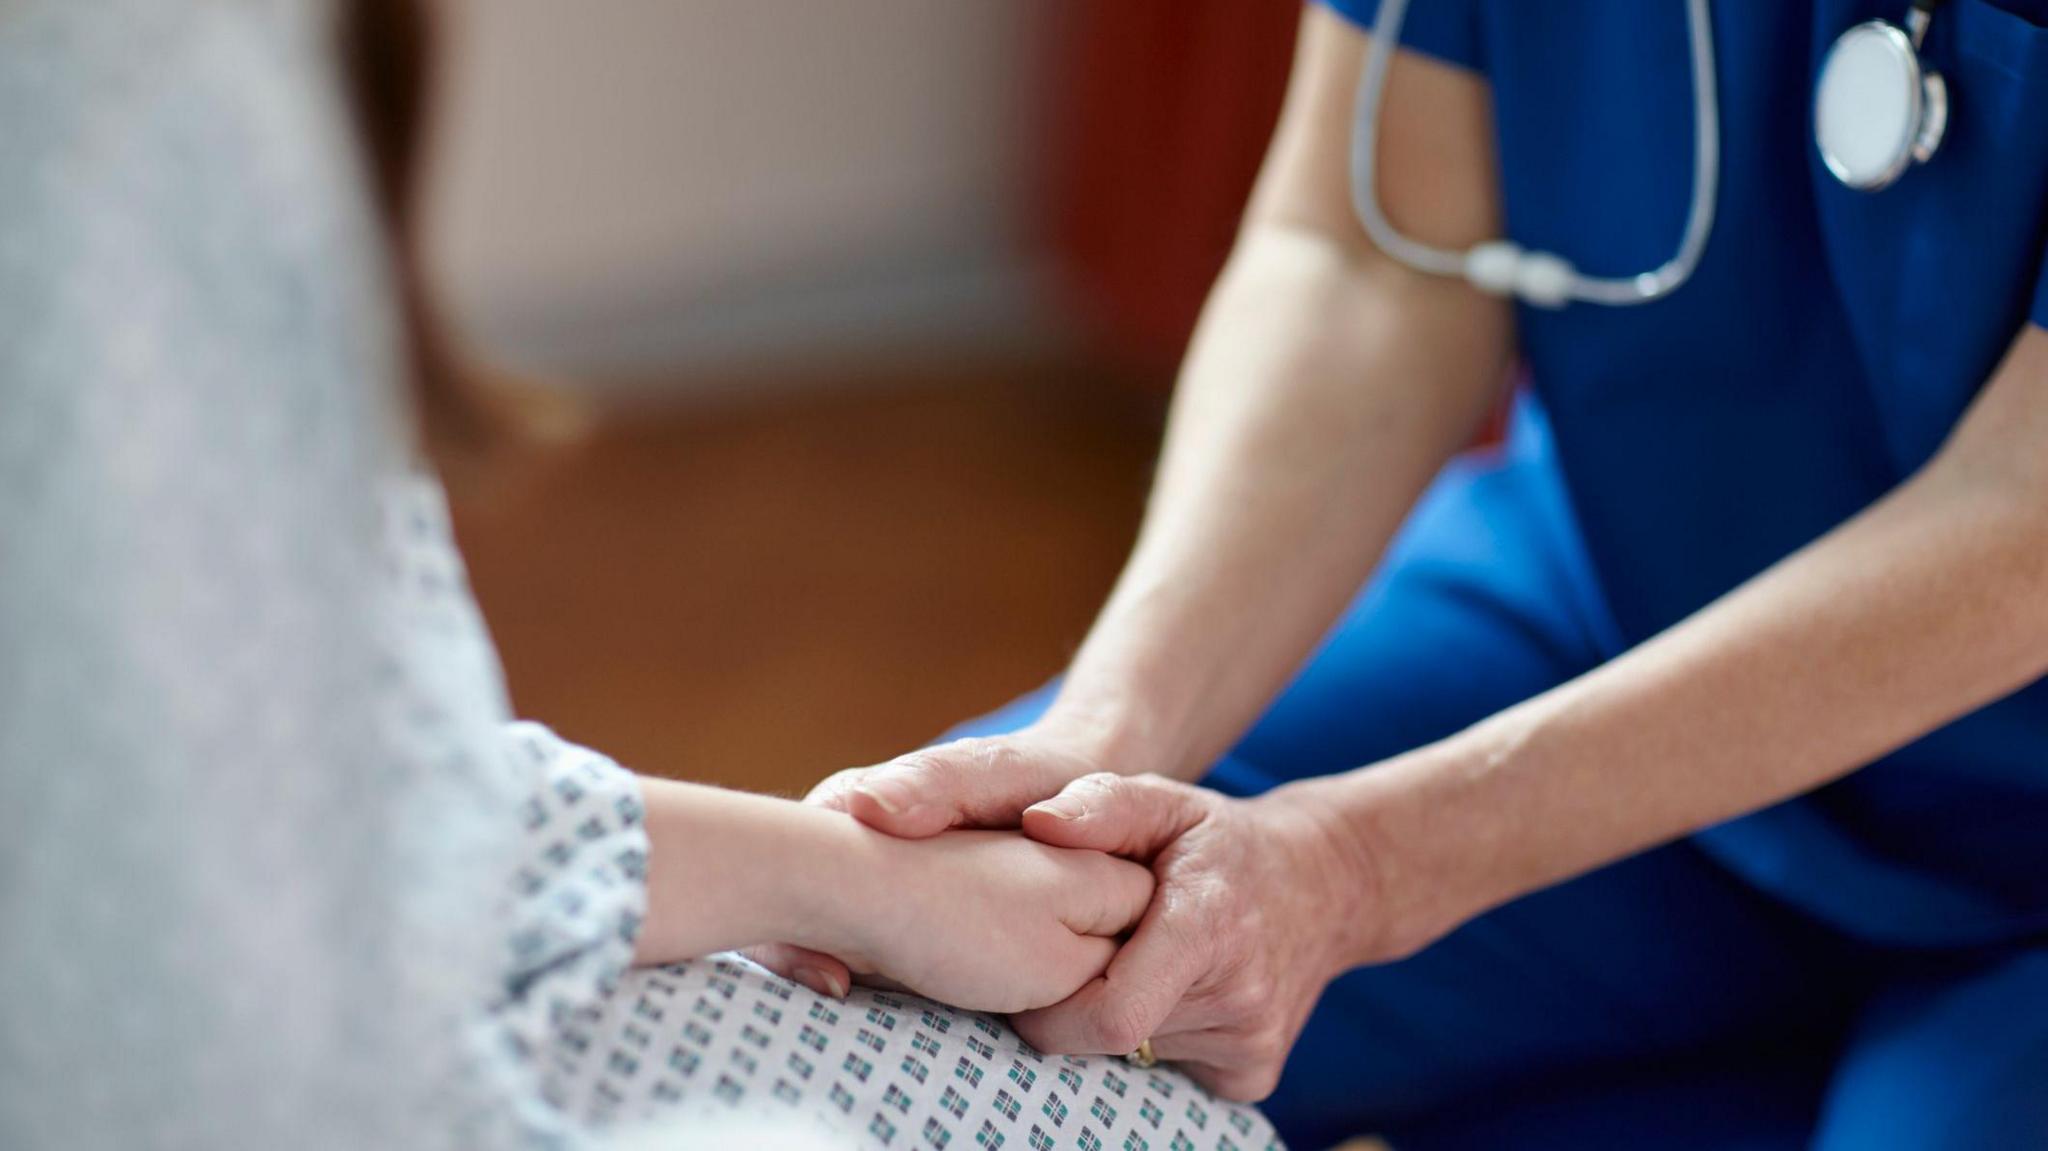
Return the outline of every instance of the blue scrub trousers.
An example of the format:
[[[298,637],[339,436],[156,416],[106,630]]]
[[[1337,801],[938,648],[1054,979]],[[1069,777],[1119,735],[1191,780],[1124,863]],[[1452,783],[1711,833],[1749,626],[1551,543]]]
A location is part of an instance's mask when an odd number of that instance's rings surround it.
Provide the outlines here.
[[[1893,951],[1846,937],[1741,882],[1692,845],[1681,841],[1498,908],[1406,961],[1357,970],[1333,982],[1308,1023],[1267,1111],[1296,1151],[1380,1132],[1401,1151],[1495,1148],[1815,1149],[1870,1151],[2048,1147],[2048,944],[1963,951]],[[1540,412],[1524,404],[1506,446],[1455,462],[1421,501],[1381,568],[1307,667],[1206,783],[1230,794],[1250,795],[1283,781],[1353,769],[1436,739],[1596,666],[1619,648],[1577,536]],[[1050,700],[1048,688],[954,733],[989,734],[1028,724]]]

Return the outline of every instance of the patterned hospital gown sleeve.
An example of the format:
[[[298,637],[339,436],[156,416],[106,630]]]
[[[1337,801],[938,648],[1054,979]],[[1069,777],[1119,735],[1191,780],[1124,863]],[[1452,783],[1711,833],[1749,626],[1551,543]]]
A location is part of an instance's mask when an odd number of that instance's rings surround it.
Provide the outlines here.
[[[646,847],[639,789],[632,775],[604,756],[565,741],[540,724],[519,721],[503,730],[509,758],[529,775],[532,790],[519,809],[526,846],[514,875],[508,916],[508,972],[501,1014],[510,1044],[522,1058],[548,1064],[564,1059],[570,1021],[583,1009],[612,995],[630,962],[646,902]]]

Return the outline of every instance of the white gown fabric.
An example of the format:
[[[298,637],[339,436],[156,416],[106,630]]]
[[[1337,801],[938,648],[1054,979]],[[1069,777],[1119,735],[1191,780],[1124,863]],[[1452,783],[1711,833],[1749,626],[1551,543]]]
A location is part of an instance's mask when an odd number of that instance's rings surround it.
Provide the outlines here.
[[[992,1019],[871,991],[829,1002],[733,959],[627,972],[646,893],[638,790],[630,773],[533,725],[511,722],[499,668],[451,543],[438,488],[410,474],[391,299],[332,67],[328,4],[315,0],[0,0],[0,1148],[572,1148],[622,1138],[637,1147],[805,1146],[1050,1151],[1250,1151],[1275,1145],[1255,1111],[1218,1104],[1178,1074],[1038,1056]]]

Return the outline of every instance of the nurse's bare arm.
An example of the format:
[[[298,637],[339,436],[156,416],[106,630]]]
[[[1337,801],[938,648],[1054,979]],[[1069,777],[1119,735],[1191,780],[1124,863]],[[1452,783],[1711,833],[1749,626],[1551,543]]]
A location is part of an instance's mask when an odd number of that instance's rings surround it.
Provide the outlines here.
[[[1317,5],[1306,8],[1289,96],[1232,257],[1209,299],[1178,385],[1162,462],[1138,543],[1047,717],[1020,735],[931,749],[878,768],[840,774],[813,796],[900,835],[925,835],[958,823],[1014,826],[1021,809],[1090,770],[1196,775],[1235,740],[1277,692],[1361,584],[1427,481],[1473,434],[1504,389],[1511,350],[1511,309],[1457,282],[1415,274],[1380,255],[1354,219],[1348,172],[1353,100],[1367,39],[1342,19]],[[1380,195],[1391,218],[1411,235],[1459,246],[1499,234],[1499,211],[1488,88],[1474,74],[1403,51],[1392,68],[1382,130]]]
[[[1044,1051],[1120,1053],[1156,1036],[1155,1051],[1231,1098],[1257,1099],[1273,1089],[1288,1051],[1325,984],[1347,968],[1407,956],[1489,907],[1635,852],[1821,785],[2048,672],[2048,332],[2029,327],[1937,457],[1885,499],[1682,623],[1601,668],[1441,742],[1381,764],[1240,799],[1154,777],[1088,776],[1025,815],[1026,833],[1047,842],[1104,849],[1152,861],[1160,885],[1151,910],[1104,975],[1063,1004],[1016,1018],[1018,1031]]]
[[[2029,325],[1934,460],[1880,502],[1706,608],[1613,662],[1445,741],[1370,770],[1304,787],[1325,792],[1318,802],[1347,813],[1355,841],[1369,845],[1384,934],[1353,961],[1409,951],[1483,909],[1653,845],[1822,785],[2048,673],[2048,331]]]

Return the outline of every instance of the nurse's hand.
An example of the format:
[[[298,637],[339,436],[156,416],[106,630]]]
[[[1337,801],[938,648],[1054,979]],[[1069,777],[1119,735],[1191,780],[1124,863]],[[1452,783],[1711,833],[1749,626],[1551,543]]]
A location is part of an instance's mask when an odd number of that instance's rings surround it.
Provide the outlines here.
[[[1081,732],[1036,724],[1010,734],[962,739],[911,752],[879,766],[843,770],[819,783],[806,801],[850,813],[867,825],[901,838],[923,838],[954,827],[1016,828],[1025,808],[1050,797],[1081,776],[1110,769],[1101,745]]]
[[[1090,775],[1023,814],[1025,833],[1045,843],[1102,850],[1151,863],[1159,886],[1144,919],[1104,973],[1063,1003],[1014,1017],[1016,1031],[1041,1051],[1067,1054],[1128,1054],[1149,1038],[1153,1052],[1229,1100],[1258,1101],[1270,1094],[1314,1004],[1332,978],[1357,964],[1397,957],[1391,940],[1378,931],[1379,879],[1372,853],[1319,796],[1313,783],[1292,785],[1252,799],[1238,799],[1155,776]]]
[[[915,751],[880,765],[843,770],[819,783],[804,802],[850,813],[868,826],[905,839],[927,838],[952,828],[1018,828],[1024,808],[1057,794],[1072,781],[1113,765],[1107,726],[1069,715],[1048,718],[1006,735],[962,739]],[[824,994],[843,994],[847,969],[835,958],[791,945],[777,944],[752,948],[747,955],[762,965]],[[1129,770],[1143,770],[1124,753],[1117,759]]]

